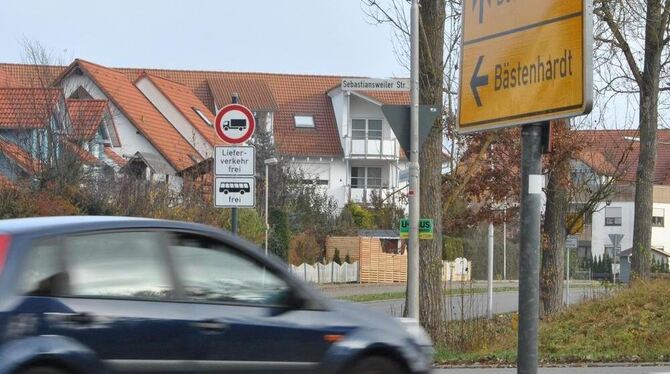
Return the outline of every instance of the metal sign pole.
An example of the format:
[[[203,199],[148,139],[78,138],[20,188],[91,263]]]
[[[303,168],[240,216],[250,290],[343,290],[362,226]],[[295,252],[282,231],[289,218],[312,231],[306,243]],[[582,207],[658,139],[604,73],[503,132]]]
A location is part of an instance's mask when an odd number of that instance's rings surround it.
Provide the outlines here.
[[[541,158],[542,154],[542,127],[548,124],[534,123],[522,126],[522,180],[519,268],[519,313],[518,336],[518,374],[536,374],[538,370],[538,335],[539,313],[539,292],[541,204],[543,182]]]
[[[410,140],[409,193],[409,220],[408,267],[407,304],[408,317],[419,320],[419,269],[420,265],[419,256],[419,218],[420,214],[419,197],[419,125],[418,117],[419,105],[419,76],[418,72],[419,66],[418,0],[412,0],[411,11],[411,73]]]
[[[231,211],[231,231],[233,235],[237,235],[238,233],[238,208],[234,207],[233,207]],[[238,104],[238,96],[237,94],[233,94],[231,98],[231,102],[234,104]]]
[[[493,302],[493,278],[494,256],[494,227],[493,223],[489,223],[488,228],[488,272],[487,295],[487,318],[492,320],[493,314],[492,306]]]
[[[570,248],[567,248],[566,254],[567,258],[566,263],[566,305],[569,305],[570,289]]]

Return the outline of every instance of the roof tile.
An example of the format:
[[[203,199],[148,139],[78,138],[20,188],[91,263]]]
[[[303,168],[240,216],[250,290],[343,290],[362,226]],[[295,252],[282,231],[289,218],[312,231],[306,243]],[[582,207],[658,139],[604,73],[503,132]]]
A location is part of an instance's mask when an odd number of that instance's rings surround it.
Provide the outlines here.
[[[73,126],[72,133],[72,138],[78,140],[91,140],[95,135],[104,119],[105,112],[108,111],[107,100],[95,100],[67,99],[68,112]]]
[[[0,138],[0,152],[14,161],[21,169],[30,174],[34,174],[42,169],[42,163],[38,160],[34,159],[29,153],[19,146],[3,138]]]
[[[104,147],[104,154],[118,166],[123,167],[127,164],[127,160],[114,151],[111,147]]]
[[[208,79],[208,84],[213,96],[214,102],[219,109],[232,103],[232,95],[237,94],[239,98],[239,103],[248,107],[253,111],[275,112],[279,109],[270,88],[266,82],[260,79],[231,79],[226,78],[222,79]]]
[[[50,117],[56,110],[56,106],[59,100],[63,96],[61,90],[57,88],[0,88],[0,128],[44,128],[48,122]]]

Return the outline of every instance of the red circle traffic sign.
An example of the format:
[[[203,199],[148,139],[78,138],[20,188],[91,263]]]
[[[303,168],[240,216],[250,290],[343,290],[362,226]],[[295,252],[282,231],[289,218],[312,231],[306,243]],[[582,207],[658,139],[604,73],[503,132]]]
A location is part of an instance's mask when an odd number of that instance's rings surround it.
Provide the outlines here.
[[[251,138],[255,130],[255,119],[252,112],[245,106],[238,104],[229,104],[220,109],[216,115],[215,126],[216,132],[220,139],[230,144],[237,144],[242,143]]]

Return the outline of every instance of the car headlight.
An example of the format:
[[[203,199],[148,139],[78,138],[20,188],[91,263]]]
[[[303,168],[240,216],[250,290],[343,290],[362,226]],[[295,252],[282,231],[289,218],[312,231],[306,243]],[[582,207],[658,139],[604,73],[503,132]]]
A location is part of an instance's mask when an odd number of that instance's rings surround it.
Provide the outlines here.
[[[405,330],[416,343],[418,345],[424,347],[432,347],[432,342],[430,337],[427,333],[421,326],[417,320],[412,318],[396,318],[405,328]]]

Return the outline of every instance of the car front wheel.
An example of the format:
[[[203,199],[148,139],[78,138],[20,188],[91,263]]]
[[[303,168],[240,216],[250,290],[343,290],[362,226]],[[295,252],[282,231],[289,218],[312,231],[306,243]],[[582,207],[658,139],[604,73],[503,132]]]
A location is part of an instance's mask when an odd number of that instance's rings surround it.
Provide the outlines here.
[[[406,370],[397,362],[388,358],[379,356],[369,356],[371,357],[366,357],[355,363],[348,372],[354,374],[406,374]]]

